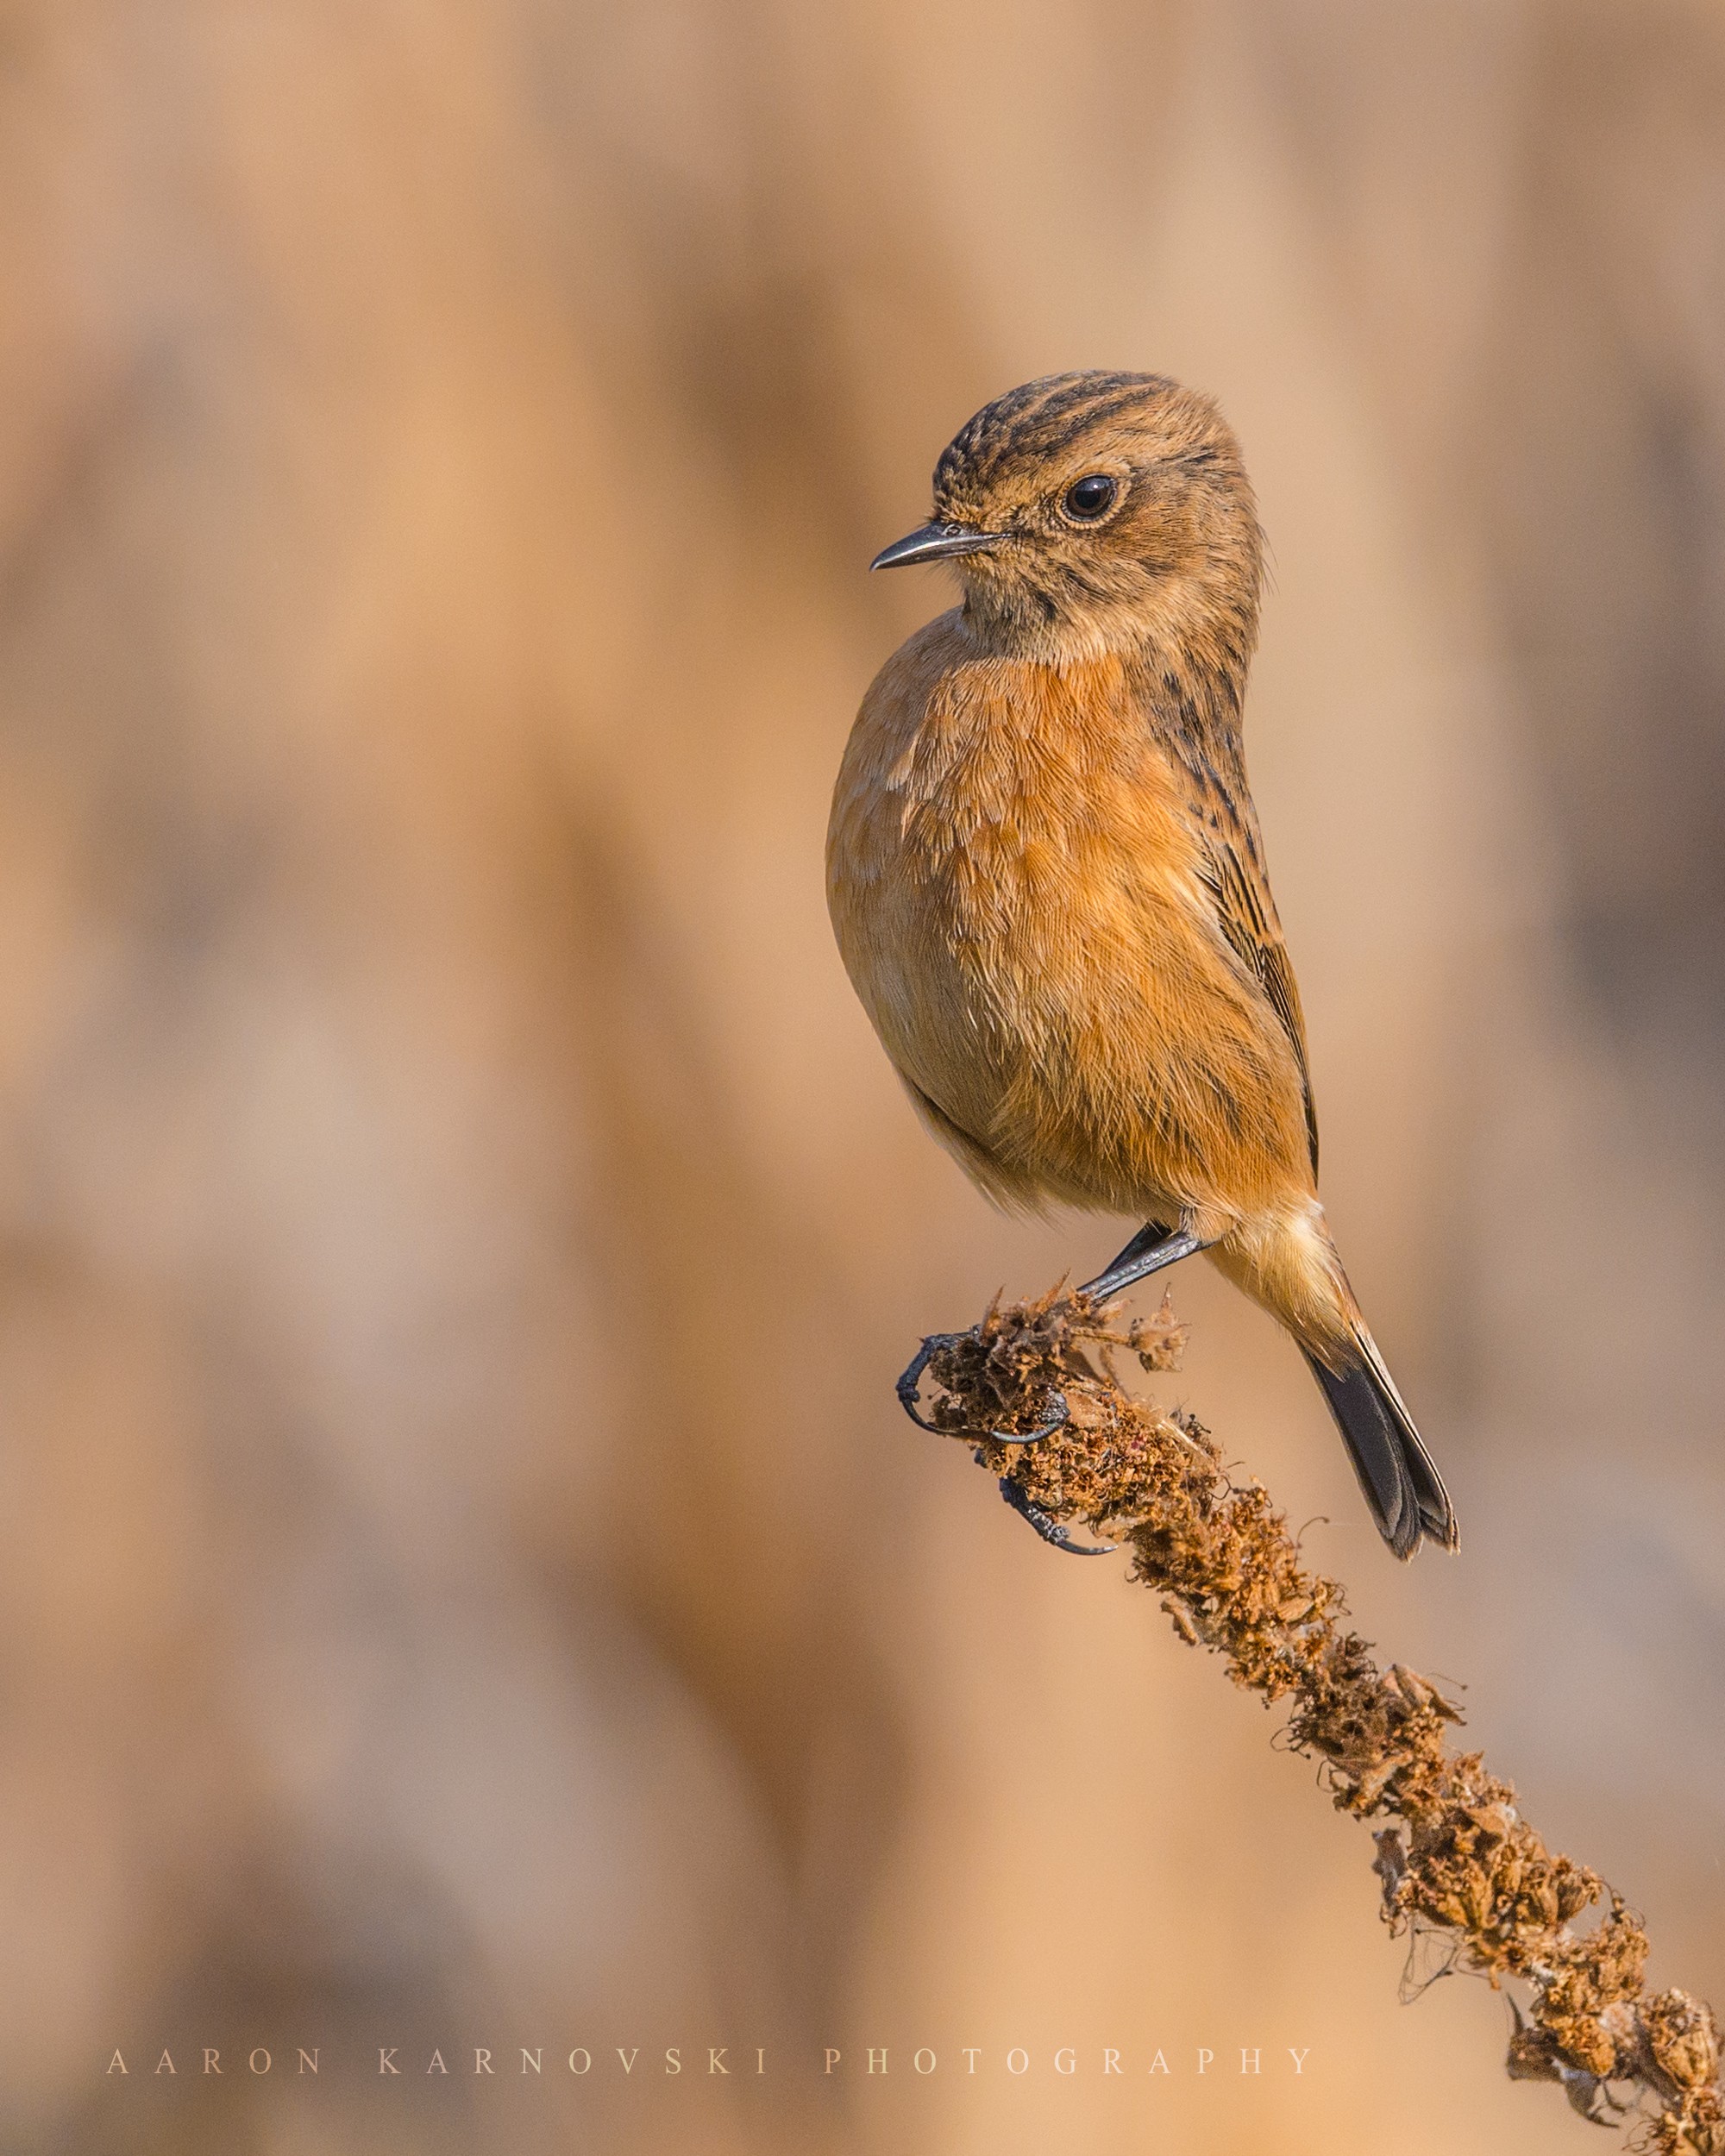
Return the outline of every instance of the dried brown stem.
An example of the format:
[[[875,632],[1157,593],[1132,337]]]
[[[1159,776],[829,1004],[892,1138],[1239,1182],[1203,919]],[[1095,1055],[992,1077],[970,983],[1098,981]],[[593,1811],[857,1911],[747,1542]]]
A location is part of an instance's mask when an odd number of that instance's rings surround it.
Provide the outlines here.
[[[1257,1481],[1231,1479],[1216,1442],[1194,1417],[1129,1395],[1116,1378],[1112,1351],[1128,1349],[1149,1371],[1176,1368],[1185,1332],[1169,1307],[1123,1330],[1080,1294],[1055,1291],[1033,1302],[992,1309],[978,1327],[937,1349],[929,1366],[937,1426],[975,1445],[981,1433],[1036,1427],[1054,1390],[1065,1395],[1070,1419],[1056,1434],[1030,1446],[983,1435],[975,1457],[1056,1521],[1080,1521],[1132,1550],[1133,1578],[1156,1590],[1181,1638],[1220,1654],[1235,1683],[1291,1707],[1287,1732],[1295,1748],[1318,1759],[1338,1809],[1389,1822],[1375,1834],[1384,1917],[1394,1932],[1440,1934],[1451,1943],[1454,1966],[1526,1986],[1506,2064],[1512,2078],[1557,2080],[1582,2115],[1602,2124],[1636,2113],[1635,2147],[1663,2155],[1725,2156],[1717,2025],[1705,2003],[1676,1989],[1647,1995],[1642,1977],[1649,1945],[1640,1922],[1591,1871],[1551,1850],[1516,1809],[1513,1786],[1488,1771],[1478,1752],[1450,1752],[1446,1733],[1463,1717],[1432,1683],[1398,1663],[1382,1671],[1347,1618],[1343,1587],[1304,1566],[1284,1520]],[[1574,1921],[1603,1899],[1607,1907],[1584,1932]]]

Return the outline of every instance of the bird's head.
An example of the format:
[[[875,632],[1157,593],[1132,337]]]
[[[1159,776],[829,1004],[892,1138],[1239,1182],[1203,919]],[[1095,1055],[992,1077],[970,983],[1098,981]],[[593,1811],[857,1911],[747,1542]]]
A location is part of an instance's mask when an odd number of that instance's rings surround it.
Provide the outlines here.
[[[936,464],[931,522],[882,551],[872,567],[951,559],[965,585],[966,617],[990,648],[1058,663],[1147,643],[1176,646],[1243,670],[1255,637],[1263,547],[1252,496],[1235,438],[1210,398],[1156,375],[1087,371],[1045,378],[1011,392],[982,408],[963,428]]]

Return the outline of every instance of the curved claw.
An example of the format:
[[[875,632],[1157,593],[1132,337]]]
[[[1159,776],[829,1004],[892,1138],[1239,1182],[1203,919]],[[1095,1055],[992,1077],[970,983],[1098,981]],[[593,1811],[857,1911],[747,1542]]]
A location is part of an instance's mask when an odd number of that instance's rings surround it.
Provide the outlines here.
[[[918,1352],[896,1381],[895,1392],[900,1405],[907,1415],[919,1427],[933,1434],[951,1434],[929,1420],[921,1413],[919,1404],[919,1392],[922,1376],[937,1348],[962,1335],[936,1334],[924,1338]]]
[[[929,1420],[920,1411],[919,1401],[920,1380],[936,1350],[948,1343],[968,1336],[960,1332],[925,1336],[918,1351],[895,1382],[895,1394],[903,1410],[917,1426],[933,1434],[951,1435],[955,1432]],[[1070,1418],[1070,1408],[1063,1393],[1055,1389],[1050,1393],[1050,1413],[1043,1423],[1027,1432],[993,1431],[987,1434],[1000,1442],[1024,1445],[1042,1441],[1059,1430]]]
[[[1056,1521],[1032,1502],[1019,1486],[1004,1476],[1000,1481],[1000,1489],[1004,1501],[1029,1522],[1039,1537],[1052,1546],[1070,1554],[1086,1556],[1112,1555],[1120,1553],[1116,1545],[1087,1545],[1074,1541],[1067,1526]]]

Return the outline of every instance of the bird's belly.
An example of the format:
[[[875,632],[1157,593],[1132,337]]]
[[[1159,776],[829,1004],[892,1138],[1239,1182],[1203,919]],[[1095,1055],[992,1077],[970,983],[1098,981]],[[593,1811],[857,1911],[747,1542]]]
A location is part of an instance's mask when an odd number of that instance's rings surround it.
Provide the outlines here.
[[[1012,1194],[1150,1216],[1191,1211],[1220,1220],[1262,1204],[1303,1153],[1303,1109],[1291,1056],[1273,1018],[1236,975],[1178,866],[1146,867],[1172,852],[1090,829],[1026,834],[1019,830],[977,835],[931,870],[923,852],[876,881],[871,906],[842,943],[875,1026],[904,1076],[988,1158],[993,1182]]]

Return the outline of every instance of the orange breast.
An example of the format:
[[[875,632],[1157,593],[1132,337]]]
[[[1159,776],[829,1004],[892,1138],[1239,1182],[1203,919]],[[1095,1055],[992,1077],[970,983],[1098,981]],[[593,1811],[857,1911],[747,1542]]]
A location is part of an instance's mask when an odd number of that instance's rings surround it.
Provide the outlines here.
[[[888,1054],[961,1159],[994,1192],[1034,1204],[1051,1199],[1147,1216],[1180,1207],[1236,1217],[1310,1188],[1300,1075],[1287,1036],[1217,930],[1182,789],[1118,659],[1060,669],[979,652],[956,611],[931,624],[894,655],[869,689],[848,745],[835,793],[828,845],[829,904],[845,966]]]

